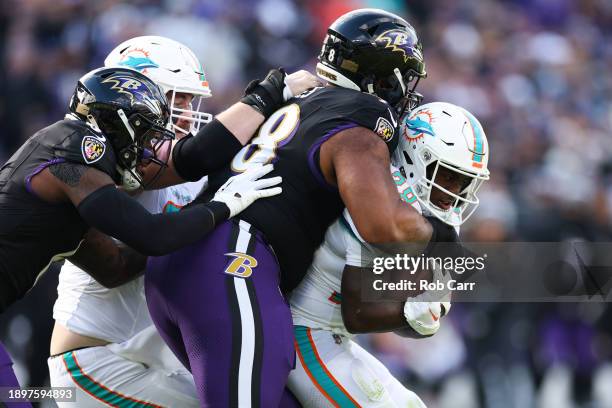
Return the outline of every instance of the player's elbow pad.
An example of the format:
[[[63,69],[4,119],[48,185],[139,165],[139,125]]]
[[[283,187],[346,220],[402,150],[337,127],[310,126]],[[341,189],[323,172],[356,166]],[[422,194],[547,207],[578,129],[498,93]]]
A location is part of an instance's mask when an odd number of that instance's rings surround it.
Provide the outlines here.
[[[161,256],[196,242],[214,229],[215,225],[229,218],[229,209],[224,203],[214,202],[195,205],[177,213],[153,215],[135,200],[124,193],[117,190],[112,184],[98,190],[91,194],[82,201],[77,208],[81,216],[88,224],[104,233],[121,241],[144,255],[151,256]]]
[[[216,119],[207,124],[200,130],[196,136],[190,135],[183,138],[176,143],[172,151],[172,155],[174,167],[178,175],[185,180],[192,181],[196,181],[216,170],[220,169],[230,161],[242,147],[241,143],[236,138],[223,124]]]

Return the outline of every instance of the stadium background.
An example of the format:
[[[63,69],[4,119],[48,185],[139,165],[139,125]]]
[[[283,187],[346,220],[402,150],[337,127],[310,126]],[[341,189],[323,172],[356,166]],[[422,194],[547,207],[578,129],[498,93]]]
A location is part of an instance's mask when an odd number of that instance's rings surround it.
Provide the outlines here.
[[[248,80],[265,74],[270,67],[313,69],[326,26],[343,12],[360,7],[380,7],[404,15],[415,27],[423,42],[429,76],[419,87],[426,101],[443,100],[467,107],[482,121],[490,142],[492,179],[481,193],[481,207],[463,229],[466,239],[485,241],[557,241],[567,239],[609,241],[612,210],[612,3],[608,0],[425,1],[293,0],[160,1],[4,0],[0,2],[0,162],[4,162],[30,134],[62,117],[78,76],[102,64],[105,54],[121,41],[137,35],[152,34],[168,36],[191,46],[203,63],[214,94],[204,108],[213,114],[237,99]],[[612,392],[612,311],[606,304],[481,304],[456,304],[437,335],[427,340],[411,341],[387,334],[361,336],[359,341],[380,358],[389,368],[432,407],[594,407]],[[29,297],[13,306],[0,320],[0,336],[14,357],[23,385],[48,385],[46,360],[52,323],[51,308],[56,295],[57,270],[47,274]]]

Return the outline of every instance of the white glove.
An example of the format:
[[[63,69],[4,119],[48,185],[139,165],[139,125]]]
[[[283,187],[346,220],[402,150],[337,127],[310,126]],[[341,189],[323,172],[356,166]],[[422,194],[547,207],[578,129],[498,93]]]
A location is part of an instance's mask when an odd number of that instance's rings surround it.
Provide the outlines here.
[[[281,176],[263,179],[259,179],[273,170],[273,164],[269,164],[262,166],[250,169],[243,173],[229,178],[226,183],[219,188],[212,200],[226,204],[230,210],[230,218],[241,212],[259,198],[268,197],[280,194],[283,191],[281,187],[268,188],[280,184],[282,180]]]
[[[412,300],[408,300],[404,306],[404,315],[409,325],[418,333],[422,335],[432,335],[437,332],[440,326],[441,308],[440,302],[421,302]]]
[[[450,291],[446,291],[441,296],[438,290],[433,292],[424,292],[415,297],[408,299],[404,306],[404,316],[409,325],[418,333],[422,335],[431,335],[437,332],[440,326],[440,318],[448,314],[451,308],[451,295]],[[444,272],[436,267],[433,272],[433,282],[443,282],[446,287],[451,275]]]
[[[450,301],[441,301],[427,302],[419,301],[418,298],[422,295],[420,295],[405,302],[404,309],[404,316],[409,325],[418,333],[422,335],[432,335],[437,332],[440,326],[440,318],[446,315],[450,311],[451,305]]]

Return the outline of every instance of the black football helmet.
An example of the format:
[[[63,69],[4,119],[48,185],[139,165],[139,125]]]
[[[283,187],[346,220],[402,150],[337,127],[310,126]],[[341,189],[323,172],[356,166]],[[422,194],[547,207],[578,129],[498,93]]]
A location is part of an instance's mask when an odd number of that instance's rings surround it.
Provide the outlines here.
[[[174,133],[167,128],[170,112],[165,95],[159,87],[145,75],[129,68],[99,68],[88,73],[79,79],[69,107],[71,113],[101,132],[108,140],[117,157],[118,169],[123,178],[121,185],[131,191],[144,185],[142,177],[136,170],[137,165],[154,161],[160,166],[160,170],[167,165],[168,157],[162,158],[158,157],[158,152],[164,150],[167,156],[170,149],[160,149],[168,141],[174,138]]]
[[[422,96],[414,91],[420,79],[426,76],[421,44],[413,27],[400,16],[378,9],[360,9],[345,14],[332,23],[324,40],[316,70],[319,77],[335,85],[377,95],[398,109],[413,108],[420,103]]]

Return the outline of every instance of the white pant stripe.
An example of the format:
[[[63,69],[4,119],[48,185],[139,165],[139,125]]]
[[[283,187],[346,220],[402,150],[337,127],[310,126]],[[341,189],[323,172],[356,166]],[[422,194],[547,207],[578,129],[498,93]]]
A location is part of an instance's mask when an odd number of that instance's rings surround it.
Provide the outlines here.
[[[238,406],[247,408],[251,407],[252,397],[252,373],[254,361],[255,343],[255,330],[253,312],[252,307],[245,280],[244,278],[234,277],[233,279],[240,312],[242,336],[241,343],[241,349],[238,378]],[[240,228],[237,240],[236,251],[246,253],[251,235],[247,231],[250,225],[240,220]]]

